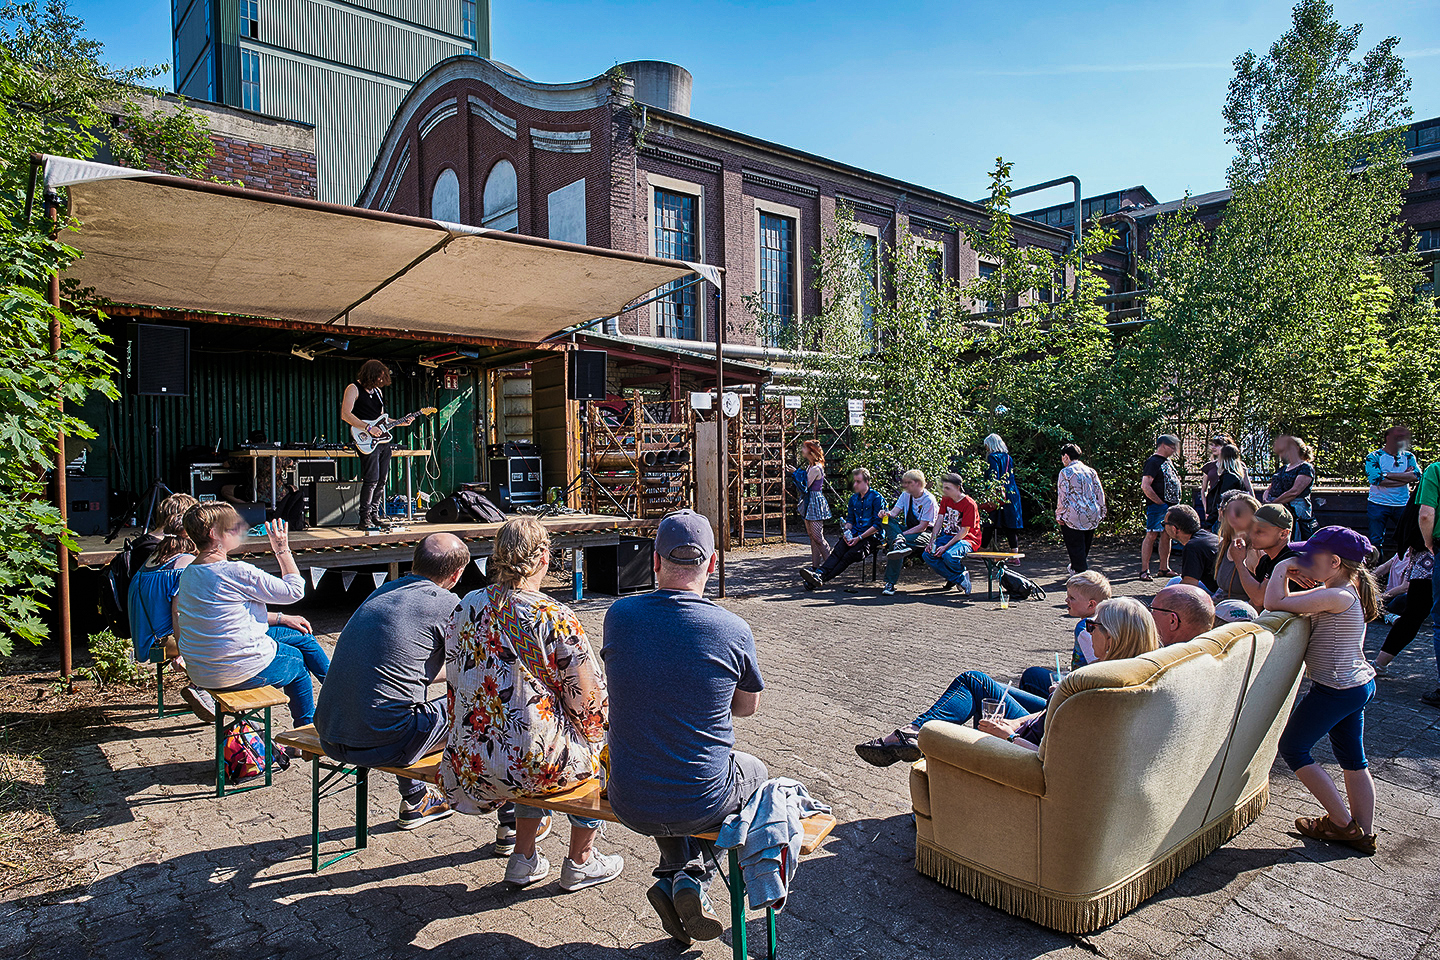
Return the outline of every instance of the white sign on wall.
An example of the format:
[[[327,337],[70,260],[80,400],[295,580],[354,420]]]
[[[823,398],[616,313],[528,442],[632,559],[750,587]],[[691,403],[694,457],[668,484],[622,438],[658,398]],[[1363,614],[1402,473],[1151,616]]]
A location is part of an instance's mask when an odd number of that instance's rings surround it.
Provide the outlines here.
[[[847,409],[850,414],[863,413],[864,405],[864,399],[851,399],[847,400]]]
[[[713,409],[713,396],[708,392],[691,392],[690,399],[692,409],[699,410],[708,410]]]
[[[790,409],[798,409],[801,407],[802,399],[799,395],[786,395],[783,399],[785,408]]]

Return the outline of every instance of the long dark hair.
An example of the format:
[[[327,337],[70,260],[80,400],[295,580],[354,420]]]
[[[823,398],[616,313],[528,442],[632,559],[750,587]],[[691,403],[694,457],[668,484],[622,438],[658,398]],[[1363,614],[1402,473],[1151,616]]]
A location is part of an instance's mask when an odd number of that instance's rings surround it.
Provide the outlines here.
[[[376,359],[371,359],[363,362],[356,379],[358,385],[363,391],[391,385],[391,378],[390,371],[383,361]]]

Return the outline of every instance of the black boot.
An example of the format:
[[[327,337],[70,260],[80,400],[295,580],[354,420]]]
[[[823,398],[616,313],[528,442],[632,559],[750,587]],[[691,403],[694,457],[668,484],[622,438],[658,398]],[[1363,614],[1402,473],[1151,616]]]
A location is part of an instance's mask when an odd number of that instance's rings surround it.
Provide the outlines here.
[[[360,523],[360,529],[365,533],[378,533],[382,531],[377,517],[375,508],[373,504],[364,504],[362,507],[362,515]]]

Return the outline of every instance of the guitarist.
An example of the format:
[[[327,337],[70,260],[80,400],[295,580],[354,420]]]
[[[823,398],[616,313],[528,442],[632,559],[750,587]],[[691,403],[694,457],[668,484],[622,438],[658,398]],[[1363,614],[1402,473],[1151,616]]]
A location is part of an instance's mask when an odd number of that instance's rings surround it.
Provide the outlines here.
[[[383,436],[386,431],[378,426],[368,426],[366,421],[373,421],[385,415],[382,389],[391,384],[391,374],[386,365],[378,359],[369,359],[362,365],[355,381],[345,387],[340,409],[341,419],[348,425],[377,437]],[[391,456],[391,443],[376,443],[369,454],[358,449],[362,482],[360,503],[361,513],[360,528],[365,532],[382,532],[385,528],[383,522],[386,480],[388,476]],[[395,426],[406,426],[413,418],[395,422]]]

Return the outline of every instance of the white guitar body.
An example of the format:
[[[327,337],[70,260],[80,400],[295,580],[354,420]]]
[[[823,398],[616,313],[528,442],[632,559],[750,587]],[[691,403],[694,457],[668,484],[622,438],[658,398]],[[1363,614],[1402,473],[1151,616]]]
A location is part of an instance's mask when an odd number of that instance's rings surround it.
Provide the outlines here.
[[[366,429],[350,427],[354,445],[361,454],[370,454],[378,445],[391,442],[393,438],[391,428],[400,425],[406,425],[419,416],[427,416],[436,412],[436,408],[428,407],[399,418],[392,418],[386,415],[370,420],[362,420],[366,425]],[[380,432],[378,436],[370,431],[378,428]]]

